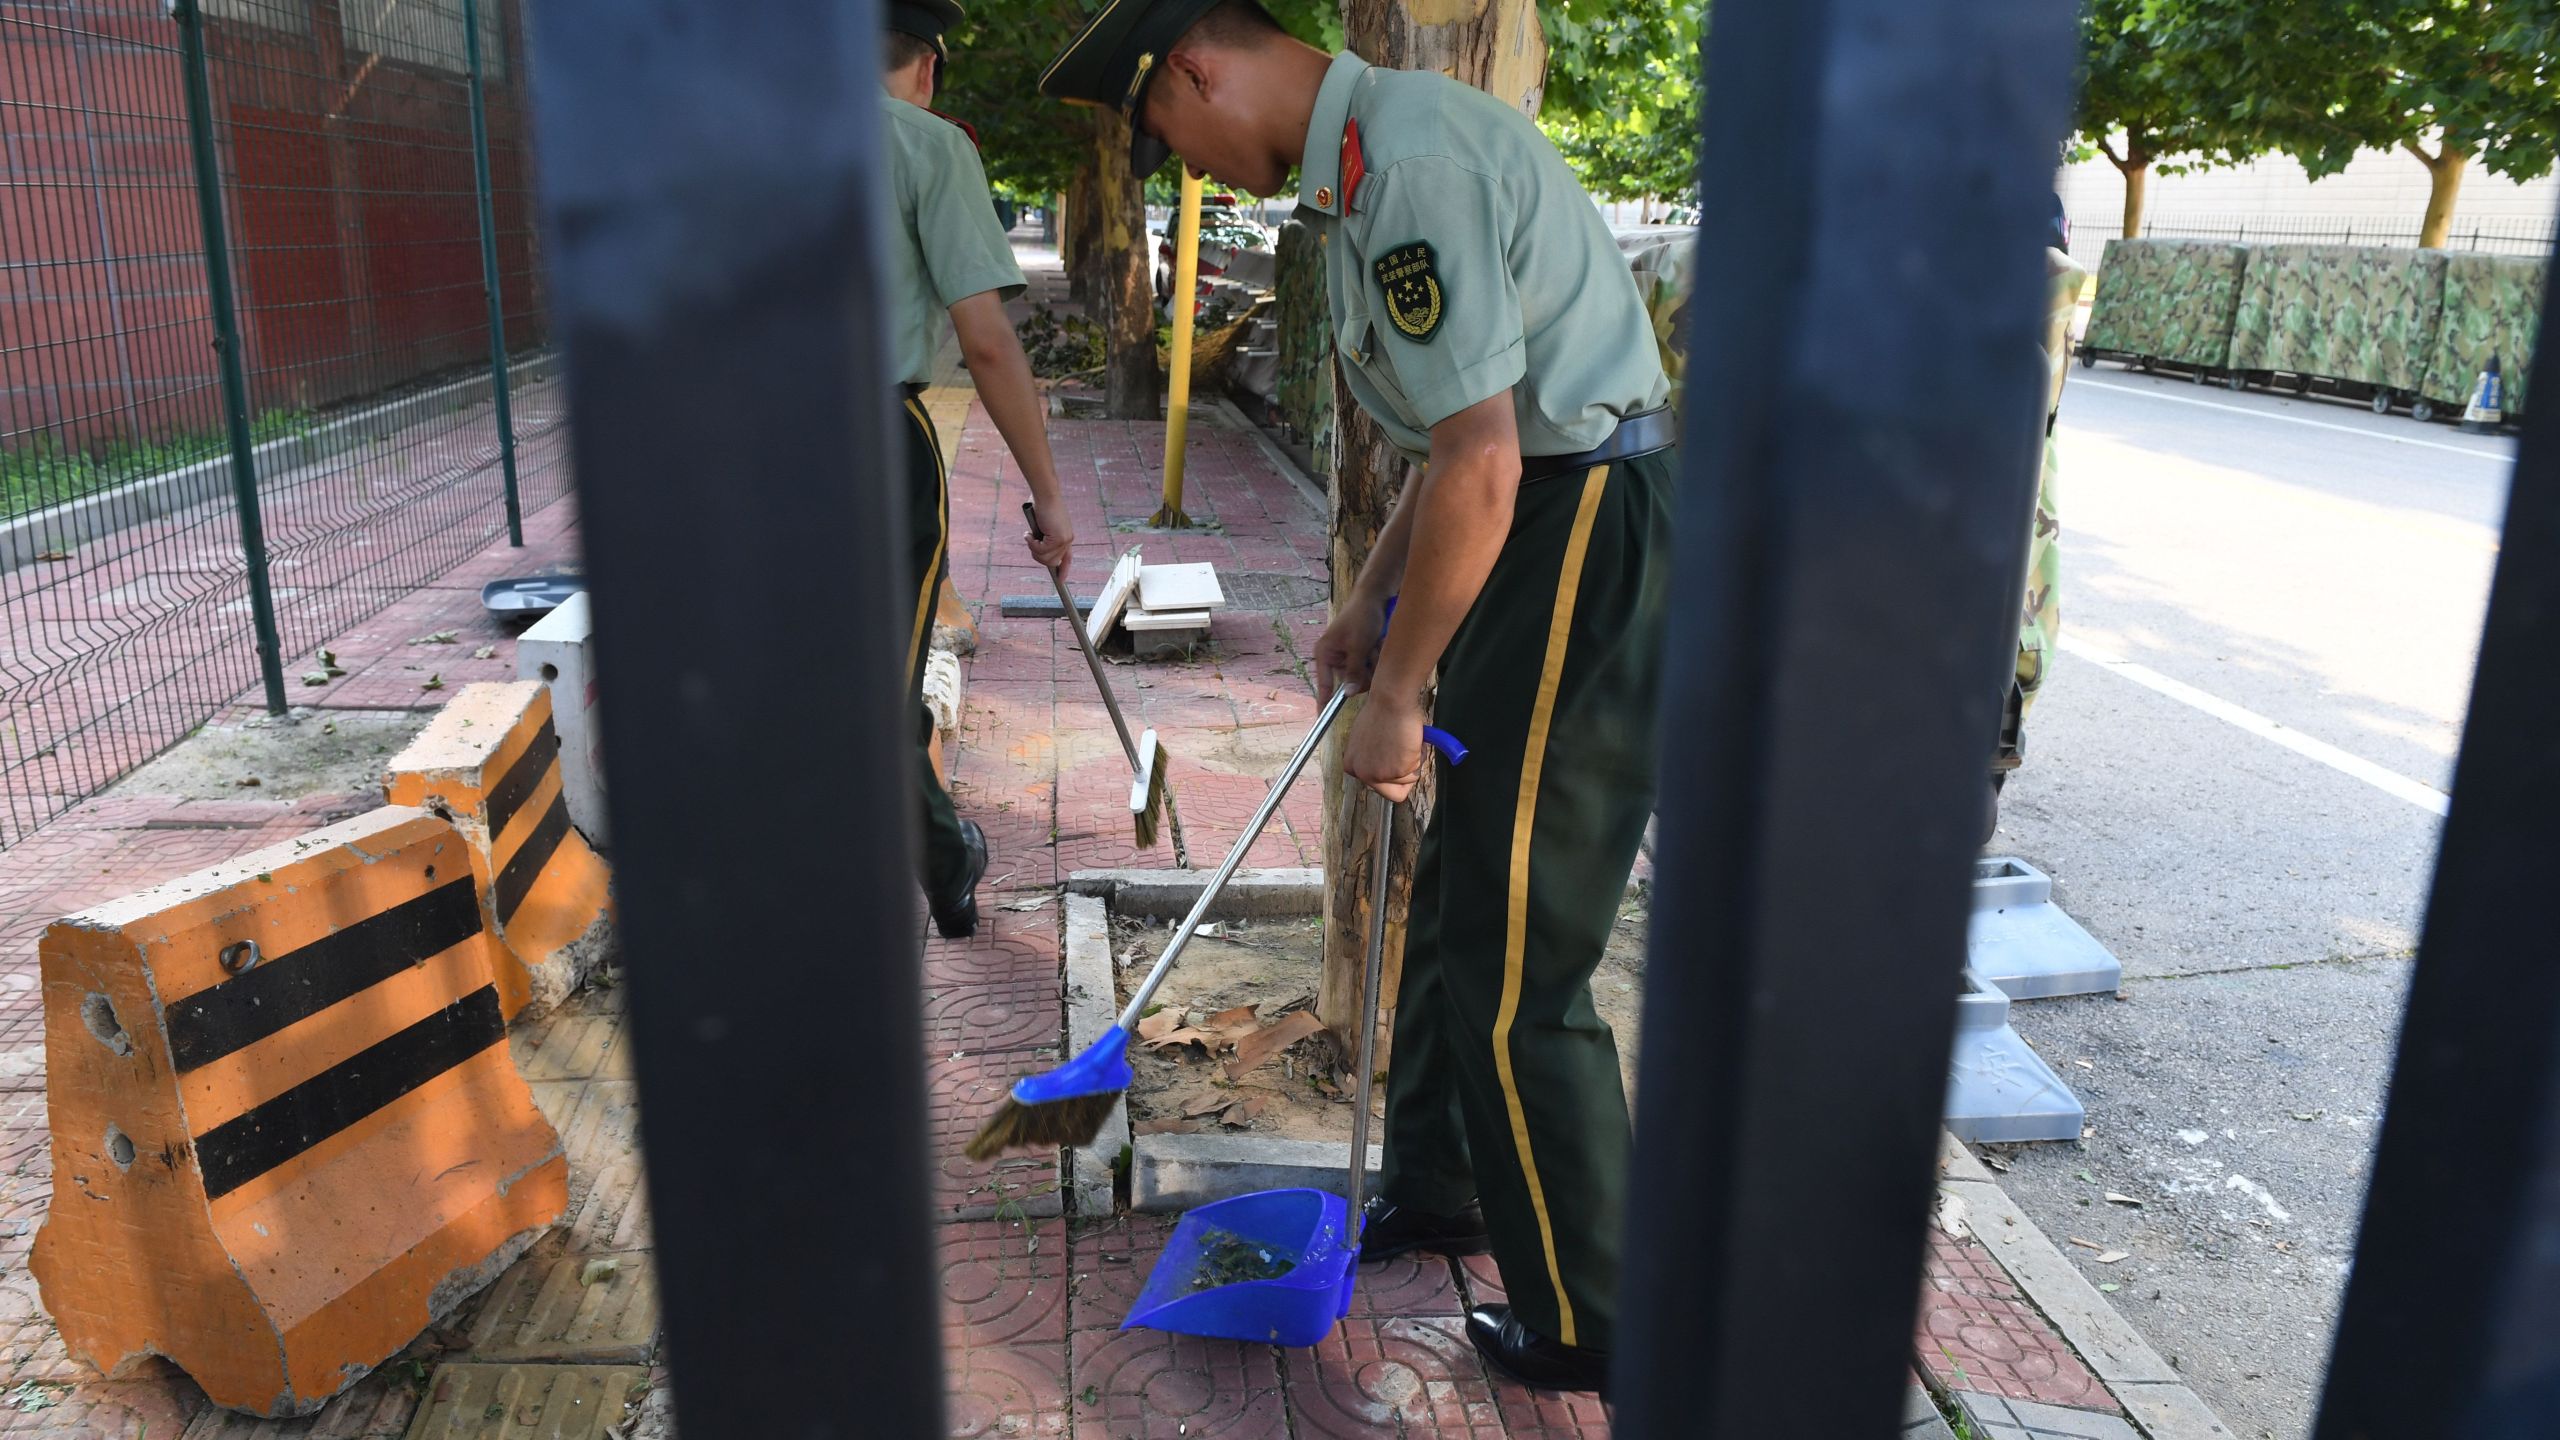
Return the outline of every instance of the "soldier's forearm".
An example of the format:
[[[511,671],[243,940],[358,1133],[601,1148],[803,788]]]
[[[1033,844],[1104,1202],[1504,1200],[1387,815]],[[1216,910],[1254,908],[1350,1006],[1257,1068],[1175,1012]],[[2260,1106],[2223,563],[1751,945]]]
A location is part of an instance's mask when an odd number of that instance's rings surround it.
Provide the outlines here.
[[[1380,655],[1372,692],[1399,697],[1418,696],[1430,681],[1451,638],[1480,593],[1509,535],[1522,469],[1510,396],[1507,392],[1434,427],[1431,464],[1400,499],[1398,519],[1407,529],[1395,620]]]
[[[967,298],[950,308],[964,358],[982,402],[1025,476],[1035,500],[1045,507],[1056,504],[1059,494],[1055,463],[1045,433],[1045,406],[1027,360],[994,292]]]

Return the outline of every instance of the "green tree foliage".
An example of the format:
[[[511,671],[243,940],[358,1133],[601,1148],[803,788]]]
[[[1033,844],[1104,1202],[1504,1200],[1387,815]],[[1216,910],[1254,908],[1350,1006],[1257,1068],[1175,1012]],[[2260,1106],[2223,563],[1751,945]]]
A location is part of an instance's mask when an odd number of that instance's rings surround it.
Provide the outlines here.
[[[2235,97],[2210,93],[2211,83],[2244,84],[2238,75],[2206,76],[2187,63],[2163,55],[2184,21],[2184,6],[2171,0],[2085,0],[2081,13],[2079,154],[2102,153],[2126,181],[2121,234],[2139,235],[2151,173],[2173,174],[2244,160],[2268,147],[2252,126],[2233,117]]]
[[[1699,119],[1700,43],[1706,28],[1705,0],[1676,0],[1667,4],[1627,5],[1615,0],[1546,0],[1539,8],[1550,46],[1548,82],[1539,120],[1590,191],[1602,199],[1625,200],[1688,196],[1695,187]]]
[[[2560,74],[2554,74],[2555,40],[2560,40],[2560,0],[2150,0],[2161,59],[2192,97],[2211,104],[2252,143],[2292,154],[2315,179],[2339,171],[2363,148],[2400,148],[2427,166],[2433,183],[2421,244],[2441,244],[2464,171],[2472,162],[2517,181],[2549,173],[2560,150]]]

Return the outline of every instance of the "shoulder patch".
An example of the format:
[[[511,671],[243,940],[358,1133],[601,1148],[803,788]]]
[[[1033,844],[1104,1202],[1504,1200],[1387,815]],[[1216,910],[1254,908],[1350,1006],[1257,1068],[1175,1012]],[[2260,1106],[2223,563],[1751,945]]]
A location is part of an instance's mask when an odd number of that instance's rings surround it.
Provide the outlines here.
[[[1426,343],[1435,337],[1444,316],[1445,294],[1436,270],[1436,255],[1429,243],[1417,241],[1395,247],[1373,262],[1372,269],[1384,292],[1388,315],[1398,331],[1415,342]]]

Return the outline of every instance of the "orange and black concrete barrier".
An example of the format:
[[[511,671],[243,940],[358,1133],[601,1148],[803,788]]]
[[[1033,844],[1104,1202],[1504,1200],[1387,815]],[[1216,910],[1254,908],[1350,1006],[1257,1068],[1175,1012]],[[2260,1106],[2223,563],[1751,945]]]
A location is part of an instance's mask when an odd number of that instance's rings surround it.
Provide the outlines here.
[[[390,765],[387,784],[390,804],[422,806],[450,820],[466,838],[488,928],[498,943],[498,990],[506,1018],[547,1012],[572,992],[614,948],[609,870],[571,822],[549,689],[538,681],[466,685]]]
[[[305,1415],[389,1357],[496,1276],[562,1215],[568,1178],[561,1143],[509,1058],[499,978],[507,968],[483,908],[473,845],[453,824],[416,808],[386,808],[54,923],[41,943],[55,1192],[31,1262],[47,1308],[72,1354],[114,1375],[157,1353],[184,1368],[218,1405],[268,1416]]]

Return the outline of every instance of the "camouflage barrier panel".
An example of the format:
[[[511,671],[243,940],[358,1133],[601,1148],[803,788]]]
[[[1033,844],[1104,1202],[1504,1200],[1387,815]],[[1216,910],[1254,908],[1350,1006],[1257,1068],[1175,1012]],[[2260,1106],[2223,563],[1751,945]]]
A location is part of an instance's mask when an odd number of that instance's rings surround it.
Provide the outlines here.
[[[1685,376],[1686,338],[1684,329],[1691,288],[1696,229],[1691,226],[1674,232],[1624,236],[1620,243],[1648,312],[1659,357],[1670,383],[1670,402],[1676,411],[1681,403]]]
[[[2277,371],[2352,381],[2412,393],[2420,387],[2443,301],[2447,257],[2445,251],[2373,246],[2276,244],[2252,246],[2228,360],[2231,369]]]
[[[2048,659],[2058,644],[2060,624],[2058,521],[2058,458],[2049,428],[2043,449],[2042,469],[2029,542],[2028,570],[2015,674],[2023,696],[2022,714],[2031,707],[2048,672]],[[2089,273],[2060,249],[2047,248],[2048,310],[2045,349],[2051,377],[2047,411],[2058,405],[2069,361],[2068,327]]]
[[[1277,401],[1281,417],[1293,437],[1309,447],[1317,474],[1328,475],[1332,466],[1334,415],[1333,339],[1326,298],[1323,257],[1318,235],[1302,222],[1291,220],[1280,226],[1275,281],[1278,342]]]
[[[2522,413],[2546,287],[2546,263],[2540,258],[2461,253],[2448,257],[2441,318],[2431,346],[2421,393],[2446,405],[2467,405],[2479,374],[2494,353],[2501,364],[2504,411],[2511,416]]]
[[[2216,240],[2110,239],[2104,252],[2095,304],[2084,344],[2094,349],[2210,367],[2225,365],[2249,248]]]

